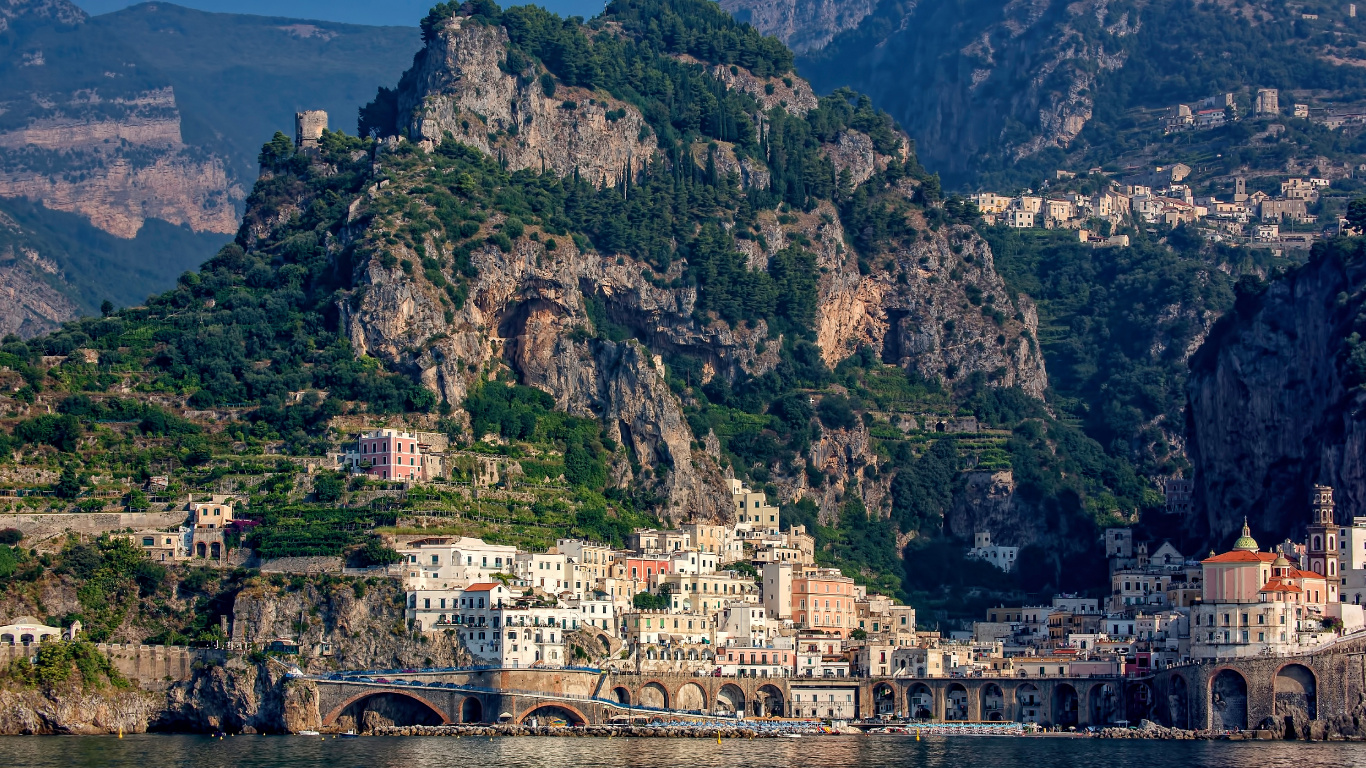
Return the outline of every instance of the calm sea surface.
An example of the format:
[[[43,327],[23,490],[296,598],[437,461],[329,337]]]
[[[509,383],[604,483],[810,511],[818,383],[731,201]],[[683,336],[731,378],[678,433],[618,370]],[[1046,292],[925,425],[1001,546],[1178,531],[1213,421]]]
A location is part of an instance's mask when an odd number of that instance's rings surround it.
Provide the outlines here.
[[[1166,742],[1047,738],[959,737],[915,741],[914,737],[882,736],[716,741],[696,739],[509,738],[395,738],[325,739],[294,736],[240,736],[219,740],[194,736],[140,735],[119,739],[112,737],[0,737],[0,765],[11,767],[213,768],[315,766],[330,768],[451,768],[629,766],[644,768],[715,768],[719,766],[813,766],[817,768],[874,768],[878,766],[944,768],[1043,768],[1047,766],[1100,766],[1120,768],[1345,768],[1366,765],[1366,744],[1259,742]]]

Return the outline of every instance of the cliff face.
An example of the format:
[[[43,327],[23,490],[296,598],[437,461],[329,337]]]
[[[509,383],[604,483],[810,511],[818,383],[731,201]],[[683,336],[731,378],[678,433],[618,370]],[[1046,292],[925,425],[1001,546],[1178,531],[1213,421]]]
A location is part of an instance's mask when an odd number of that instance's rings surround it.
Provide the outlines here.
[[[294,638],[300,645],[299,666],[309,672],[323,672],[338,669],[368,669],[416,666],[455,666],[469,661],[459,643],[444,635],[428,636],[409,632],[404,621],[404,592],[399,582],[378,579],[374,584],[307,580],[300,587],[275,585],[265,578],[241,590],[234,600],[231,620],[233,641],[264,645],[277,638]]]
[[[22,197],[42,203],[46,208],[80,214],[98,228],[122,238],[133,238],[148,218],[156,218],[200,232],[231,233],[237,229],[238,206],[244,197],[243,189],[229,178],[222,159],[191,150],[181,140],[180,119],[171,89],[167,88],[123,98],[102,98],[98,92],[78,92],[0,135],[0,197]]]
[[[606,117],[627,105],[605,95],[580,88],[558,88],[550,98],[534,78],[505,71],[507,32],[501,27],[455,18],[426,49],[403,81],[412,85],[398,93],[399,115],[410,115],[409,135],[428,142],[440,142],[446,133],[493,156],[502,156],[512,168],[545,168],[565,177],[577,170],[585,179],[616,181],[631,165],[639,165],[653,155],[655,141],[639,112],[631,108],[620,120]]]
[[[877,0],[721,0],[720,5],[740,21],[747,22],[765,34],[777,37],[797,54],[822,48],[837,34],[855,27],[877,7]]]
[[[77,685],[61,690],[46,692],[30,689],[13,690],[7,689],[0,690],[0,735],[49,735],[53,734],[92,735],[112,734],[120,731],[128,733],[143,733],[160,714],[164,701],[162,695],[133,691],[117,691],[109,688],[85,690]]]
[[[1197,519],[1191,521],[1192,529],[1216,542],[1228,541],[1247,516],[1255,535],[1270,539],[1302,531],[1307,521],[1311,485],[1318,483],[1334,486],[1340,522],[1366,513],[1366,395],[1361,388],[1360,314],[1366,301],[1366,268],[1360,244],[1333,243],[1317,247],[1310,263],[1275,281],[1259,296],[1242,295],[1235,310],[1217,323],[1204,344],[1192,358],[1188,414],[1189,453],[1195,468]]]
[[[44,256],[30,240],[23,228],[9,216],[0,213],[0,336],[13,333],[27,339],[56,329],[61,322],[77,317],[79,308],[60,291],[53,287],[49,280],[62,284],[62,274],[58,265]]]
[[[919,152],[928,165],[956,179],[975,165],[1013,162],[1052,147],[1067,148],[1092,117],[1097,78],[1124,65],[1122,38],[1133,32],[1128,15],[1110,9],[1104,0],[1066,4],[1047,0],[1029,3],[983,0],[966,4],[884,3],[823,44],[809,46],[799,66],[821,92],[845,85],[869,94],[879,106],[894,115],[916,140]],[[824,27],[814,19],[798,34],[815,41]],[[787,0],[770,3],[760,0],[754,4],[774,10],[788,6]],[[935,88],[905,88],[907,82],[935,83]]]

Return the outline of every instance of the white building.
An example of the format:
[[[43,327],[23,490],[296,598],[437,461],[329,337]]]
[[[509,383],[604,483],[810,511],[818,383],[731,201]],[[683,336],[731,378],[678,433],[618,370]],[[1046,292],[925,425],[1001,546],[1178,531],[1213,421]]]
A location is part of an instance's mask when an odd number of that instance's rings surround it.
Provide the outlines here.
[[[696,611],[708,613],[719,611],[730,602],[749,602],[759,605],[759,590],[754,581],[733,571],[709,574],[691,574],[669,573],[659,578],[659,589],[671,593],[671,608],[677,611]]]
[[[771,636],[777,628],[777,624],[769,621],[763,608],[756,603],[730,602],[716,614],[716,628],[715,635],[716,645],[759,646],[766,644]]]
[[[611,569],[614,557],[614,550],[608,546],[599,543],[573,539],[558,539],[555,549],[574,562],[583,566],[582,572],[584,576],[592,581],[611,576]]]
[[[551,594],[559,594],[562,590],[572,589],[570,575],[567,569],[568,563],[565,555],[557,553],[517,553],[514,557],[513,573],[529,586]]]
[[[515,568],[516,547],[489,544],[480,539],[465,537],[454,538],[438,537],[414,541],[397,551],[403,558],[405,585],[410,589],[437,589],[460,588],[472,583],[492,580],[495,574],[511,574]]]
[[[857,693],[857,687],[839,688],[824,687],[816,688],[806,688],[793,683],[790,687],[792,702],[792,717],[817,718],[831,720],[847,720],[856,717],[855,697]]]
[[[967,552],[967,556],[987,562],[1003,571],[1010,572],[1014,568],[1019,552],[1019,547],[1011,547],[992,544],[990,532],[979,532],[974,534],[974,547]]]

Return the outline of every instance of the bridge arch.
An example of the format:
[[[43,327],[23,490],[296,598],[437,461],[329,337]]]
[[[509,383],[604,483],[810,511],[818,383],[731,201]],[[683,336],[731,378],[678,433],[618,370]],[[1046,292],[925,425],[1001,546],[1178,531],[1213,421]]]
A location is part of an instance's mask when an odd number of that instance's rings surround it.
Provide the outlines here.
[[[1125,717],[1131,722],[1135,722],[1145,719],[1152,719],[1155,710],[1156,700],[1152,686],[1145,682],[1139,681],[1133,681],[1125,685]]]
[[[1119,711],[1119,695],[1116,684],[1110,683],[1100,683],[1091,686],[1088,695],[1088,724],[1093,725],[1103,725],[1112,722],[1115,714]]]
[[[1209,727],[1214,730],[1241,730],[1248,728],[1248,687],[1245,677],[1235,669],[1225,667],[1217,670],[1210,676],[1208,685]]]
[[[689,682],[680,686],[674,698],[673,710],[692,712],[705,713],[707,709],[707,698],[705,692],[697,683]]]
[[[785,698],[780,688],[772,684],[764,684],[756,692],[756,715],[763,717],[783,717],[785,712]]]
[[[461,723],[479,723],[484,721],[483,713],[484,709],[483,702],[476,696],[467,696],[463,701],[461,705]]]
[[[366,712],[374,714],[369,720],[373,723],[401,725],[435,725],[452,723],[451,719],[442,708],[416,692],[384,689],[367,689],[350,697],[323,716],[322,724],[328,726],[335,724],[341,717],[350,717],[357,731],[366,727]]]
[[[569,726],[576,727],[586,725],[588,721],[581,711],[567,703],[559,702],[542,704],[535,707],[522,714],[518,720],[518,724],[524,724],[529,719],[534,717],[539,720],[560,718],[565,720]]]
[[[1052,700],[1052,720],[1053,724],[1064,727],[1076,726],[1079,721],[1079,699],[1076,689],[1068,683],[1058,683],[1054,685]]]
[[[1015,696],[1019,714],[1017,719],[1024,723],[1039,723],[1042,719],[1043,699],[1037,686],[1032,683],[1024,683],[1016,688]]]
[[[668,709],[670,705],[670,697],[667,689],[662,683],[652,680],[643,685],[640,689],[637,698],[639,706],[660,709]]]
[[[631,693],[629,689],[623,686],[618,686],[612,689],[612,695],[616,702],[622,705],[630,706],[632,701]]]
[[[873,689],[874,714],[880,716],[892,716],[897,714],[897,705],[895,689],[889,682],[879,682]]]
[[[944,720],[967,720],[969,711],[969,696],[965,685],[956,682],[949,685],[946,691]]]
[[[932,720],[935,716],[934,710],[935,704],[934,695],[930,688],[923,683],[915,683],[908,692],[908,706],[912,720]]]
[[[1284,737],[1288,739],[1307,736],[1310,722],[1317,719],[1317,683],[1315,674],[1307,667],[1298,663],[1290,663],[1279,668],[1274,677],[1274,714],[1284,729]]]
[[[739,686],[732,683],[727,683],[721,687],[716,696],[714,708],[717,713],[724,714],[732,714],[736,712],[746,712],[747,698],[743,690]]]
[[[1005,719],[1005,696],[1000,686],[993,682],[989,682],[980,688],[980,710],[982,719],[988,721],[1001,721]]]

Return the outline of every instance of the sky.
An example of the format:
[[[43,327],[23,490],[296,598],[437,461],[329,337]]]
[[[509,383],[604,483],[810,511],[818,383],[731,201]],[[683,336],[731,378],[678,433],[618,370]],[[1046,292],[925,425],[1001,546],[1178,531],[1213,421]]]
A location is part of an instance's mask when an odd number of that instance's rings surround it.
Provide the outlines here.
[[[251,14],[322,20],[360,24],[415,26],[437,0],[177,0],[174,4],[208,11]],[[543,0],[537,4],[561,15],[579,15],[588,18],[600,12],[604,4],[601,0]],[[94,16],[136,4],[142,0],[72,0],[79,6]],[[531,0],[505,0],[499,4],[507,6],[527,3]]]

